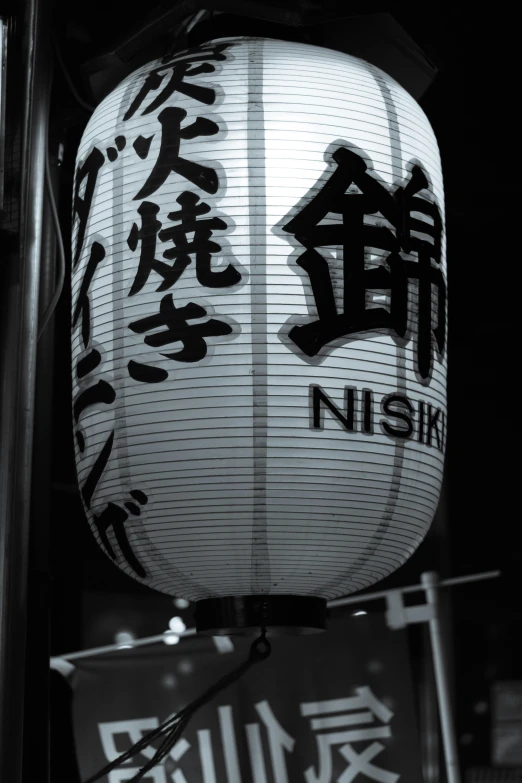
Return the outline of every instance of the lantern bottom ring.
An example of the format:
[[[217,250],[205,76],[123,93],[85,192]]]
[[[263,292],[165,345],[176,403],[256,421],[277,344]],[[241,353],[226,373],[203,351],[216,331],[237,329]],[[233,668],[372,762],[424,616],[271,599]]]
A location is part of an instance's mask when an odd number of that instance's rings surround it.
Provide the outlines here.
[[[226,635],[231,636],[248,636],[256,634],[264,627],[270,636],[285,635],[300,635],[320,632],[325,630],[327,609],[325,599],[314,597],[283,595],[252,595],[248,596],[232,596],[204,599],[197,602],[195,613],[196,628],[198,633],[210,636]]]

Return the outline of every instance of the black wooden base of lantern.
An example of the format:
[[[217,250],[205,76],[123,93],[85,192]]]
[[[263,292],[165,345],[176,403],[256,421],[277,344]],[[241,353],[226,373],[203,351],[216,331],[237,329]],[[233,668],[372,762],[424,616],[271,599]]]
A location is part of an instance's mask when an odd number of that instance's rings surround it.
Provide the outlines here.
[[[322,598],[281,595],[236,596],[199,600],[196,605],[195,618],[198,633],[212,636],[223,635],[251,635],[259,632],[260,628],[265,627],[269,635],[300,635],[320,632],[326,629],[326,601]]]

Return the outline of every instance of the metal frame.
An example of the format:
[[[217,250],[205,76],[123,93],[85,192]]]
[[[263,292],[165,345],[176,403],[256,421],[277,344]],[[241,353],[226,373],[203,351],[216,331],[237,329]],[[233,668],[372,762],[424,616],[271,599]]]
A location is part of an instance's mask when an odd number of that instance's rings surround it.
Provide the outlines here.
[[[422,573],[422,583],[426,592],[429,628],[433,658],[439,710],[439,718],[443,743],[447,783],[460,783],[460,771],[458,757],[456,734],[451,699],[449,676],[443,642],[442,626],[440,617],[438,588],[439,584],[438,575],[434,572]]]

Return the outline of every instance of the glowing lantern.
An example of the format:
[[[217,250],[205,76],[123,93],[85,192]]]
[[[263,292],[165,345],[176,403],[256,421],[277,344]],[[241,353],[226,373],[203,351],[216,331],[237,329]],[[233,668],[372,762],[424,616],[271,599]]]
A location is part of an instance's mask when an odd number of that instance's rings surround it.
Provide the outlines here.
[[[346,54],[303,44],[252,38],[221,39],[147,65],[130,76],[101,103],[88,124],[79,148],[74,197],[73,308],[74,415],[78,477],[88,520],[101,547],[125,572],[160,591],[198,601],[200,628],[251,624],[263,611],[270,625],[322,626],[325,601],[369,586],[403,564],[425,536],[438,503],[446,435],[445,282],[442,181],[437,143],[424,113],[409,94],[379,69]]]

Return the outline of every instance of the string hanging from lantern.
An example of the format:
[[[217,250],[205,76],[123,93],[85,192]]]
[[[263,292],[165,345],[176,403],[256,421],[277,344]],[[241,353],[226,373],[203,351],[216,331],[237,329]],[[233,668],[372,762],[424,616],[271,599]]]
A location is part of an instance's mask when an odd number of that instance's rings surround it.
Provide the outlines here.
[[[267,659],[271,652],[271,646],[266,636],[266,627],[262,626],[261,634],[251,645],[248,657],[245,661],[211,686],[199,697],[175,715],[170,717],[157,728],[146,734],[130,748],[88,779],[83,783],[94,783],[132,758],[157,739],[163,739],[155,754],[139,771],[135,776],[130,779],[129,783],[138,783],[149,772],[165,758],[178,740],[192,717],[198,709],[210,701],[219,693],[235,682],[241,677],[254,665]]]

